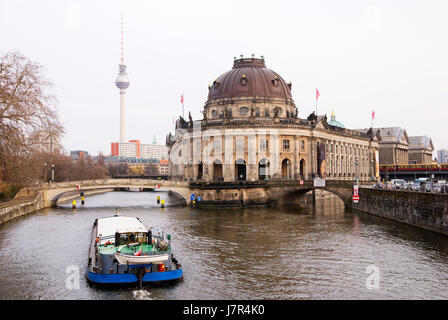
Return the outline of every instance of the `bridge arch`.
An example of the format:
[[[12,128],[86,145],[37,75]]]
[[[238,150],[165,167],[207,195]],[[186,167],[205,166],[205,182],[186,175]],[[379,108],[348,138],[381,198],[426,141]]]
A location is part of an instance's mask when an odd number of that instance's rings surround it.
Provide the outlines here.
[[[286,190],[283,194],[279,199],[278,204],[281,205],[285,205],[294,204],[302,197],[307,193],[314,190],[321,190],[326,191],[336,196],[343,202],[345,206],[351,206],[352,200],[352,190],[349,188],[339,187],[335,187],[317,188],[310,187],[306,188],[295,188]]]
[[[108,180],[83,181],[67,183],[53,184],[47,186],[43,189],[44,197],[44,201],[50,206],[56,206],[58,202],[61,198],[72,199],[79,197],[81,192],[84,192],[86,196],[95,191],[102,191],[113,190],[121,188],[134,188],[151,189],[169,192],[181,201],[184,205],[188,202],[189,194],[188,183],[181,181],[176,181],[152,180],[140,179],[137,181],[133,181],[133,179],[112,179]],[[78,185],[82,187],[78,190]]]

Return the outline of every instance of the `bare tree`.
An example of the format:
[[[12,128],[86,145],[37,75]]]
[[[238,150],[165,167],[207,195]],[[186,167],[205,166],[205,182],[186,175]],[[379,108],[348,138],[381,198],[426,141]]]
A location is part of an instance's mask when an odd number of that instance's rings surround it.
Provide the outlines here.
[[[56,111],[56,97],[51,93],[52,83],[43,76],[43,67],[17,52],[10,52],[0,58],[0,165],[3,169],[3,175],[4,179],[13,183],[24,185],[31,183],[36,177],[37,172],[32,173],[29,165],[32,157],[44,147],[46,143],[50,144],[49,152],[53,152],[52,143],[59,141],[64,131]]]

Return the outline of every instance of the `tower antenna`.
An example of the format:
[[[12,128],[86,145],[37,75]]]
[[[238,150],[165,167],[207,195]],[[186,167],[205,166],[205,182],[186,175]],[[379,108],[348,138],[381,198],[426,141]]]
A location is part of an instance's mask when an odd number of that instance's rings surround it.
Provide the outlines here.
[[[126,124],[125,117],[125,90],[130,86],[130,82],[127,76],[126,69],[127,67],[124,62],[124,20],[123,13],[121,13],[121,62],[119,65],[119,74],[115,81],[116,86],[120,89],[120,143],[126,143],[125,126],[125,122]]]
[[[121,63],[123,66],[124,62],[124,15],[122,11],[121,16]]]

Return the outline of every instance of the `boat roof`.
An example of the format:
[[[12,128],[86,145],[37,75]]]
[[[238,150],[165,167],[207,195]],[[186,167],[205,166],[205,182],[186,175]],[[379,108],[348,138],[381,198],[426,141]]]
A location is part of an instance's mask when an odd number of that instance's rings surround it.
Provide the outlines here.
[[[112,216],[114,217],[99,218],[97,221],[97,235],[102,240],[111,236],[115,236],[116,232],[122,233],[135,232],[147,232],[148,230],[145,225],[142,224],[138,218],[134,217],[118,216]],[[108,239],[112,242],[115,241]]]

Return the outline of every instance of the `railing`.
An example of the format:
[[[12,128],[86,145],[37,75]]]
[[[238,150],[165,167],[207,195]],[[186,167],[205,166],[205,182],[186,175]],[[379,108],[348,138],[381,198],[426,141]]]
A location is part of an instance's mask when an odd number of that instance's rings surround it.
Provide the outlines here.
[[[0,209],[7,208],[13,206],[35,201],[39,196],[38,192],[36,195],[27,197],[21,197],[17,199],[12,199],[12,200],[0,203]]]
[[[420,193],[427,193],[444,194],[448,194],[448,185],[446,186],[434,186],[434,185],[429,188],[425,185],[423,187],[413,188],[412,187],[408,188],[406,187],[389,184],[390,185],[382,184],[373,184],[375,185],[366,186],[362,186],[362,188],[367,188],[388,191],[404,191]]]

